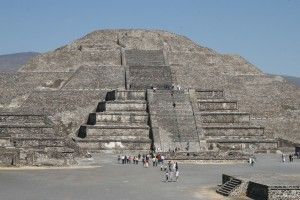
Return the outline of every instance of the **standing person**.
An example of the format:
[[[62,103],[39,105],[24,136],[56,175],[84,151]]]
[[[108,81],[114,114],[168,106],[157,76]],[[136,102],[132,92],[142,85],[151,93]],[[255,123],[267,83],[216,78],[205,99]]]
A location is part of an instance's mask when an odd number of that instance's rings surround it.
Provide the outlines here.
[[[136,156],[133,156],[133,164],[136,164]]]
[[[125,164],[125,156],[123,155],[121,156],[122,164]]]
[[[118,164],[120,164],[121,158],[121,156],[119,154],[117,158]]]
[[[179,171],[177,169],[175,173],[176,179],[176,183],[178,181],[179,175]]]
[[[161,156],[161,163],[164,164],[164,160],[165,158],[162,154]]]
[[[139,152],[138,157],[139,160],[141,158],[141,154]]]
[[[153,156],[152,161],[153,167],[156,166],[155,161],[156,163],[156,159],[155,156]]]
[[[172,169],[171,165],[172,165],[171,161],[169,161],[168,164],[168,170],[171,171]]]
[[[136,157],[136,165],[138,165],[139,159],[140,158]]]
[[[254,166],[255,161],[253,157],[251,160],[251,164],[250,162],[251,166]]]
[[[169,180],[169,172],[170,171],[166,170],[165,175],[165,182],[168,182]]]
[[[155,166],[158,166],[158,160],[156,156],[155,159]]]
[[[282,162],[285,162],[285,156],[286,155],[282,154]]]
[[[173,162],[172,165],[172,171],[175,172],[176,170],[176,163]]]
[[[176,161],[175,166],[176,171],[178,171],[178,163]]]

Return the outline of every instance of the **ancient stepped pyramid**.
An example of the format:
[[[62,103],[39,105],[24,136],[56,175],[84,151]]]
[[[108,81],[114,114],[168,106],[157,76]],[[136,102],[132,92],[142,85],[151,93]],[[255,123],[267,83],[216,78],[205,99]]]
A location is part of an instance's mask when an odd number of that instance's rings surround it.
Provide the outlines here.
[[[71,164],[74,157],[81,155],[86,151],[104,152],[109,151],[147,151],[151,148],[163,152],[180,148],[176,156],[183,159],[188,155],[192,155],[195,159],[245,159],[250,152],[271,152],[279,147],[300,145],[299,129],[300,125],[300,89],[279,77],[268,76],[240,56],[220,54],[211,49],[197,45],[188,38],[164,31],[138,30],[102,30],[93,32],[67,45],[50,52],[35,57],[16,73],[0,73],[1,94],[0,101],[0,113],[5,119],[0,128],[1,165],[39,165],[56,163],[63,165]],[[36,117],[45,120],[36,124]],[[12,120],[8,124],[7,118]]]

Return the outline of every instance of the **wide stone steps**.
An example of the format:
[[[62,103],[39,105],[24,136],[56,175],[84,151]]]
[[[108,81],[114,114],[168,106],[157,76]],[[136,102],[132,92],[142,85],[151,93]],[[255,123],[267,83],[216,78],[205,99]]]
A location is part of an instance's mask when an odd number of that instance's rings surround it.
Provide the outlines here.
[[[146,90],[117,90],[113,96],[114,96],[114,98],[110,100],[117,100],[122,101],[135,100],[133,101],[140,100],[146,100]]]
[[[207,111],[205,112],[212,111],[234,111],[238,109],[237,102],[238,101],[231,101],[219,99],[203,99],[201,100],[197,100],[198,107],[199,111]]]
[[[99,103],[95,113],[90,113],[88,122],[80,127],[78,138],[75,139],[78,145],[82,148],[92,152],[119,151],[148,151],[151,147],[152,142],[149,137],[150,133],[150,128],[148,125],[148,118],[146,96],[146,90],[119,90],[117,91],[108,92],[105,101]]]
[[[220,194],[225,196],[229,196],[231,192],[241,184],[241,181],[237,179],[232,179],[228,181],[217,189],[216,192]]]
[[[146,101],[108,101],[100,103],[99,103],[97,111],[131,111],[145,111],[147,110],[147,106]]]
[[[151,147],[151,141],[134,141],[136,140],[130,141],[106,141],[95,139],[76,139],[77,144],[83,149],[85,149],[92,152],[98,152],[104,150],[118,150],[141,151],[149,151],[149,150]]]
[[[26,127],[30,127],[34,126],[36,127],[41,126],[45,126],[47,121],[44,115],[31,115],[21,114],[17,115],[9,114],[0,114],[0,126],[2,127],[19,126]]]
[[[13,143],[14,147],[25,148],[34,148],[51,147],[64,147],[65,145],[65,139],[63,138],[54,137],[42,138],[30,138],[27,137],[23,138],[12,138]]]
[[[196,90],[196,95],[197,99],[216,99],[214,100],[219,99],[224,99],[224,92],[221,90]]]
[[[83,141],[87,142],[87,141],[91,142],[95,142],[95,141],[103,143],[115,142],[134,143],[151,143],[151,141],[149,137],[145,136],[144,137],[138,136],[124,136],[121,135],[117,136],[102,136],[98,138],[96,137],[92,137],[80,139],[77,139],[77,141]]]
[[[274,139],[266,139],[256,138],[258,139],[252,138],[247,139],[245,138],[239,138],[237,139],[211,139],[205,140],[209,143],[276,143],[278,142]]]
[[[264,127],[250,126],[245,126],[247,125],[242,126],[232,125],[225,126],[221,126],[218,124],[213,124],[215,125],[203,126],[202,127],[201,126],[203,135],[209,137],[216,137],[216,138],[224,136],[223,137],[248,137],[263,137],[265,136]]]
[[[249,123],[250,121],[250,117],[249,113],[241,112],[201,112],[200,115],[200,122],[203,123]],[[199,121],[199,116],[198,119]]]
[[[89,119],[89,124],[117,123],[122,123],[120,124],[127,123],[134,123],[147,124],[148,122],[148,115],[145,111],[142,111],[138,112],[99,112],[90,114]]]

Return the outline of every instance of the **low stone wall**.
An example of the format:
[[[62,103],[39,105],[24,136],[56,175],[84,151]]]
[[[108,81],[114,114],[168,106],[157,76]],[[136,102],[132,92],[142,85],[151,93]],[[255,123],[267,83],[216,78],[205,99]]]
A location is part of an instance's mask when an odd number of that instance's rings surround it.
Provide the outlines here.
[[[19,150],[18,150],[14,148],[0,148],[0,166],[6,166],[4,167],[11,166],[18,166],[19,164],[19,160],[20,154]]]
[[[299,200],[300,198],[300,186],[270,186],[268,187],[268,191],[269,199],[272,200],[283,200],[281,199],[288,200]]]
[[[202,151],[200,152],[161,152],[161,154],[166,156],[167,159],[172,160],[194,160],[213,161],[223,160],[230,161],[228,160],[235,161],[239,161],[248,160],[250,155],[243,152],[233,151]]]
[[[247,190],[247,196],[254,199],[276,200],[296,200],[300,199],[300,186],[269,186],[258,183],[252,182],[250,180]]]

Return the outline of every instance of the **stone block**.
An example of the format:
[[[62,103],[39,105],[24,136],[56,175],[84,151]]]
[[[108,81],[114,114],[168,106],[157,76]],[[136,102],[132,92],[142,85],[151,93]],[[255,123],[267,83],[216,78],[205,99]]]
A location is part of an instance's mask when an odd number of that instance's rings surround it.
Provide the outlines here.
[[[105,111],[116,111],[114,112],[123,111],[136,111],[145,112],[147,108],[146,102],[142,101],[107,101],[109,102],[105,102]]]
[[[249,123],[250,121],[250,116],[248,113],[236,112],[202,112],[201,115],[201,122],[204,123]]]
[[[197,101],[199,111],[219,111],[217,110],[224,111],[232,111],[237,110],[237,102],[235,101],[217,100],[198,100],[198,103]]]
[[[148,115],[146,112],[142,113],[121,113],[115,112],[113,113],[102,112],[98,113],[95,113],[95,118],[96,124],[107,123],[132,123],[147,124],[148,122]]]

